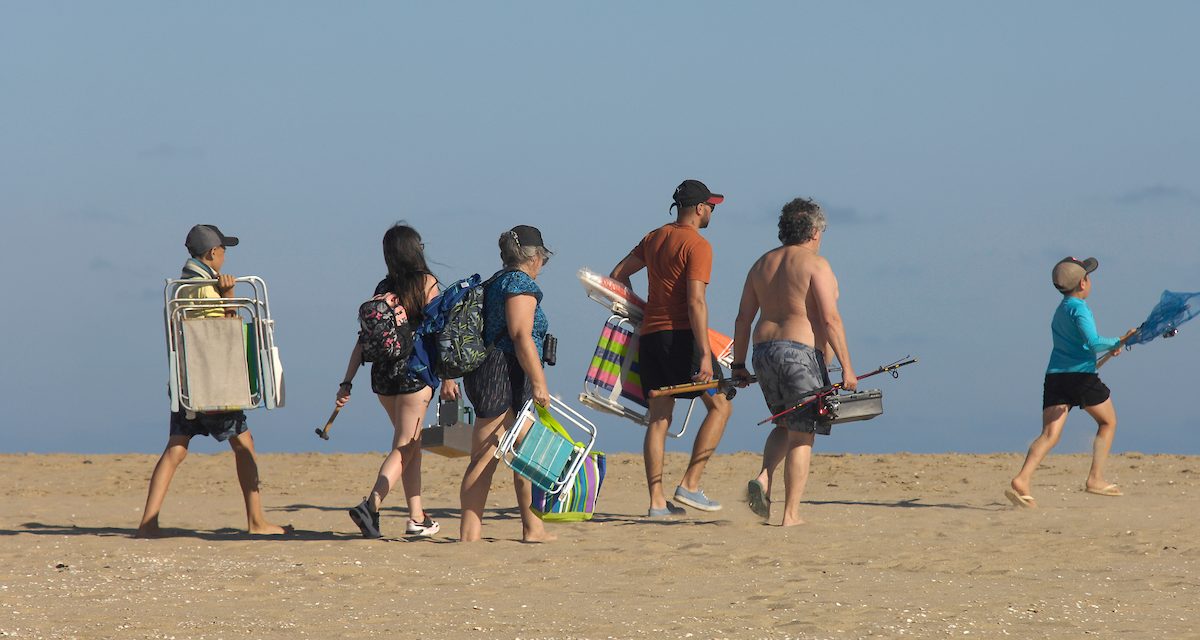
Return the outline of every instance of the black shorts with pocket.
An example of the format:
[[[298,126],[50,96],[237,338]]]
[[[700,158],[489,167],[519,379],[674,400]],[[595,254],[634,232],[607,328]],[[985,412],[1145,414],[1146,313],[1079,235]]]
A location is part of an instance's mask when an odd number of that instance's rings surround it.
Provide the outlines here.
[[[1101,381],[1097,373],[1049,373],[1045,376],[1043,396],[1043,409],[1058,405],[1066,405],[1070,408],[1076,406],[1083,408],[1101,404],[1110,398],[1111,393],[1109,388]]]
[[[515,354],[505,352],[497,348],[492,348],[483,363],[463,377],[463,388],[478,418],[491,418],[502,415],[510,409],[516,414],[532,396],[531,383]]]
[[[699,368],[701,354],[696,346],[692,330],[666,330],[639,336],[638,359],[639,371],[643,389],[647,394],[651,390],[674,385],[689,383]],[[714,376],[721,377],[721,368],[714,354],[711,358],[711,365]],[[705,392],[695,392],[673,396],[682,399],[695,398]]]

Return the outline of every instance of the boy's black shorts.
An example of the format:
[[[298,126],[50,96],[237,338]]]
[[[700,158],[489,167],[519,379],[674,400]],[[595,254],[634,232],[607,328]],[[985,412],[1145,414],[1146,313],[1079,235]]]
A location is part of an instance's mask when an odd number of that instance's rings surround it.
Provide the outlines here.
[[[689,330],[666,330],[640,336],[638,354],[639,373],[643,389],[646,393],[653,389],[692,382],[692,376],[699,370],[700,354],[696,347],[693,331]],[[713,374],[718,378],[721,374],[721,368],[714,354],[711,360]],[[703,391],[688,394],[680,394],[673,397],[680,399],[697,398]]]
[[[1060,405],[1077,406],[1083,408],[1101,404],[1110,398],[1110,390],[1100,379],[1097,373],[1051,373],[1045,375],[1043,399],[1043,409],[1053,406]]]
[[[194,418],[188,419],[184,411],[171,413],[170,424],[170,435],[193,437],[199,435],[211,436],[220,443],[247,431],[246,414],[242,411],[211,413],[197,413]]]

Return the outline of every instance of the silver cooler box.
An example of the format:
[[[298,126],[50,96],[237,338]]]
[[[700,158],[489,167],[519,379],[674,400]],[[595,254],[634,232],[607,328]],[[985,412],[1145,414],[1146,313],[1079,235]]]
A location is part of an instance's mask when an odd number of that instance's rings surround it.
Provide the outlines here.
[[[826,402],[832,417],[832,424],[836,424],[870,419],[883,414],[882,391],[877,389],[873,389],[827,397]]]

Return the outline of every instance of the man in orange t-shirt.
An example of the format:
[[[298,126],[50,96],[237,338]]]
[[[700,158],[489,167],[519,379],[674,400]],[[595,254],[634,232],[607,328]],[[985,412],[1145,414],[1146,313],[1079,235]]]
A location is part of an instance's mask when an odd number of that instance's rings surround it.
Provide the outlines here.
[[[652,231],[612,270],[611,277],[631,288],[630,276],[646,268],[649,289],[639,341],[639,361],[642,386],[647,390],[684,383],[710,381],[720,369],[708,341],[708,315],[705,294],[711,275],[712,247],[698,232],[709,225],[716,205],[725,197],[713,193],[699,180],[686,180],[676,188],[673,197],[677,220]],[[681,394],[676,397],[649,398],[649,421],[643,450],[650,500],[648,517],[665,517],[685,513],[684,509],[666,501],[662,483],[662,469],[666,436],[671,422],[675,398],[700,397],[708,412],[696,436],[689,465],[674,495],[675,501],[705,511],[718,511],[722,506],[704,494],[699,485],[704,466],[715,452],[732,411],[730,401],[722,394]]]

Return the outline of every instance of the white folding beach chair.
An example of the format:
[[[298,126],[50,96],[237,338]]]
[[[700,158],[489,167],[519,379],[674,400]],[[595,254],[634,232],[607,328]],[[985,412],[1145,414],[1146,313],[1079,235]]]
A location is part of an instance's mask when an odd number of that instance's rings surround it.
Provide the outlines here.
[[[572,484],[592,449],[596,438],[596,428],[592,423],[559,399],[551,397],[550,406],[544,408],[552,421],[543,421],[531,399],[523,406],[513,426],[502,435],[495,456],[548,495],[557,495]],[[565,422],[584,434],[585,438],[580,444],[573,440],[562,424]]]
[[[193,279],[167,279],[164,289],[164,313],[169,365],[169,392],[172,411],[227,411],[258,408],[275,409],[284,405],[285,398],[282,366],[274,339],[274,322],[271,317],[265,282],[256,275],[236,278],[235,294],[228,298],[194,298],[185,296],[191,288],[216,284],[217,280]],[[236,310],[237,316],[228,317],[216,312],[229,309]]]

